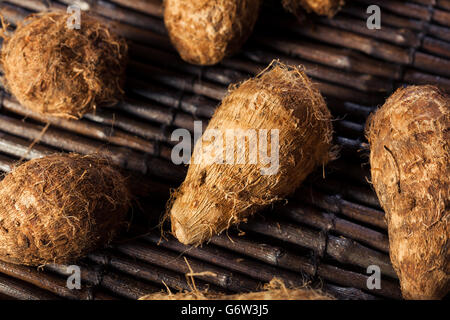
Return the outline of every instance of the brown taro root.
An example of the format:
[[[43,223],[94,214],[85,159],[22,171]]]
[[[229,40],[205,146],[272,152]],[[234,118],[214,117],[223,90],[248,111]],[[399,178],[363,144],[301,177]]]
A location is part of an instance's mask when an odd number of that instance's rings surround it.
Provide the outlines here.
[[[331,115],[320,92],[316,89],[303,71],[296,67],[285,66],[279,63],[273,63],[269,68],[253,79],[247,80],[228,94],[216,111],[201,139],[195,146],[186,179],[176,192],[168,205],[172,228],[172,232],[181,243],[198,245],[226,229],[231,225],[239,223],[255,212],[292,193],[316,167],[325,165],[334,155],[331,150],[332,138]],[[220,161],[211,161],[210,145],[220,148],[220,137],[230,143],[223,143],[223,152],[216,152],[213,158]],[[219,145],[211,143],[212,139],[204,136],[217,130],[219,138],[215,140]],[[263,160],[261,153],[271,155],[272,160]]]
[[[370,158],[372,181],[381,204],[386,212],[389,231],[391,261],[399,277],[404,298],[409,299],[440,299],[448,293],[450,284],[449,238],[450,230],[449,220],[450,214],[450,99],[433,86],[412,86],[407,88],[397,90],[376,113],[371,116],[368,122],[367,135],[370,145]]]
[[[300,11],[303,9],[308,12],[313,12],[318,15],[327,16],[331,18],[337,13],[344,4],[345,0],[282,0],[283,7],[287,10],[291,12],[296,15],[299,15]]]
[[[110,165],[106,159],[97,156],[67,155],[58,154],[29,161],[17,167],[0,182],[0,260],[20,264],[36,266],[51,263],[70,263],[85,255],[92,250],[107,244],[121,227],[126,226],[126,217],[130,203],[130,196],[123,176]]]
[[[269,284],[265,285],[264,291],[228,295],[206,292],[202,292],[194,289],[192,292],[181,292],[176,294],[160,292],[147,295],[138,300],[335,300],[332,296],[326,294],[320,291],[306,288],[287,288],[281,280],[273,279]]]
[[[220,62],[223,58],[232,54],[239,50],[250,35],[252,31],[258,16],[261,0],[220,0],[216,1],[204,0],[164,0],[164,19],[171,41],[179,53],[182,59],[190,63],[202,65],[212,65]]]
[[[4,70],[7,87],[23,106],[40,113],[69,118],[80,118],[83,114],[93,111],[99,105],[108,105],[116,103],[123,93],[122,88],[127,57],[127,45],[125,41],[114,34],[104,25],[89,15],[82,13],[79,30],[68,28],[67,25],[70,15],[62,12],[51,12],[31,15],[20,24],[12,36],[4,36],[1,60]]]

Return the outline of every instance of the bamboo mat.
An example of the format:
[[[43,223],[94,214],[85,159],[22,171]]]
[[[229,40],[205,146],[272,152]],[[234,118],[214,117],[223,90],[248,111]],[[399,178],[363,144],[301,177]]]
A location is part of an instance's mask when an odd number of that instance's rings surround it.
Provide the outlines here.
[[[195,272],[211,271],[216,275],[196,276],[197,287],[226,292],[253,291],[276,276],[291,285],[301,285],[306,281],[342,299],[400,299],[400,290],[396,275],[390,263],[388,239],[384,214],[370,185],[367,144],[363,133],[366,117],[398,87],[407,84],[433,84],[450,93],[450,0],[381,1],[351,0],[333,20],[309,16],[300,21],[282,10],[279,1],[265,1],[255,32],[240,53],[212,67],[198,67],[183,62],[171,46],[161,16],[161,2],[157,0],[82,1],[129,41],[131,59],[127,74],[126,98],[114,108],[102,108],[78,121],[42,117],[24,108],[12,97],[2,90],[0,94],[0,171],[7,173],[16,160],[40,157],[56,152],[103,153],[111,157],[114,163],[132,172],[141,197],[133,210],[133,227],[108,248],[94,253],[77,263],[82,269],[82,290],[71,290],[66,287],[67,266],[55,265],[33,268],[0,262],[0,298],[21,299],[135,299],[152,292],[164,290],[166,285],[173,291],[189,288],[185,275],[189,270],[186,260]],[[157,225],[171,189],[182,182],[187,168],[170,163],[170,155],[174,142],[170,141],[171,132],[178,127],[193,130],[193,120],[209,120],[230,83],[240,81],[258,73],[274,58],[290,64],[302,64],[323,93],[335,119],[335,143],[341,147],[341,158],[325,168],[326,180],[322,179],[322,170],[312,174],[299,190],[290,197],[287,205],[278,205],[225,234],[213,238],[210,243],[198,248],[189,248],[171,238],[161,241]],[[0,13],[13,25],[32,12],[66,8],[72,1],[11,0],[0,3]],[[366,7],[375,3],[382,8],[382,30],[369,30],[366,26]],[[368,265],[379,265],[382,275],[381,290],[367,290]],[[39,137],[41,141],[29,150],[30,143]],[[48,121],[51,126],[41,134]]]

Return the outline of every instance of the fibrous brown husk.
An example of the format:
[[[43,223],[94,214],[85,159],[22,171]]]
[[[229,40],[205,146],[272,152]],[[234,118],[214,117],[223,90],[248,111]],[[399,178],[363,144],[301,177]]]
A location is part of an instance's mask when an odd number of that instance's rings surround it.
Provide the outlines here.
[[[322,96],[300,68],[286,66],[279,63],[272,63],[270,67],[255,78],[246,81],[232,91],[225,97],[208,125],[207,130],[218,130],[224,137],[228,130],[242,131],[268,129],[267,146],[262,149],[269,149],[272,142],[269,130],[279,130],[279,164],[277,173],[263,175],[261,169],[269,167],[260,160],[256,163],[248,162],[250,146],[257,147],[263,142],[256,137],[246,138],[246,150],[238,149],[233,142],[224,147],[226,153],[228,148],[234,149],[233,159],[235,164],[204,161],[211,156],[204,135],[194,149],[186,179],[175,193],[173,202],[168,205],[172,228],[172,232],[181,243],[198,245],[226,229],[231,225],[239,223],[255,212],[292,193],[315,168],[326,164],[334,155],[332,151],[332,132],[331,115]],[[227,155],[223,154],[223,159],[227,159]]]
[[[228,295],[193,290],[192,292],[181,292],[176,294],[162,292],[146,295],[138,300],[334,300],[333,297],[320,291],[306,288],[287,288],[281,280],[273,279],[270,283],[266,285],[263,291],[238,294]]]
[[[331,18],[338,12],[345,2],[344,0],[282,0],[282,4],[285,9],[291,12],[296,15],[299,15],[300,11],[303,9],[308,12],[313,12],[318,15],[322,15],[327,16]]]
[[[0,259],[11,263],[29,265],[41,265],[49,263],[71,263],[91,251],[109,242],[120,228],[126,225],[126,217],[130,203],[130,197],[124,177],[103,158],[95,155],[85,156],[73,154],[66,155],[58,154],[43,158],[31,160],[17,167],[0,182]]]
[[[190,63],[202,65],[212,65],[220,62],[223,58],[237,52],[250,35],[258,16],[261,0],[220,0],[216,1],[202,0],[164,0],[164,21],[172,42],[182,58],[184,60]]]
[[[72,15],[61,12],[32,14],[20,24],[12,36],[3,35],[4,39],[1,57],[8,89],[13,93],[21,104],[39,113],[70,118],[79,118],[85,113],[93,111],[99,105],[108,105],[116,103],[123,93],[122,89],[128,49],[125,40],[112,33],[109,29],[94,18],[85,13],[81,14],[81,26],[79,30],[67,28],[67,22]]]
[[[450,99],[433,86],[413,86],[396,91],[376,113],[368,120],[367,135],[370,145],[370,157],[372,181],[381,204],[385,210],[389,228],[390,250],[391,260],[400,280],[403,296],[408,299],[436,299],[441,298],[448,293],[450,284],[450,248],[449,244],[450,192]]]

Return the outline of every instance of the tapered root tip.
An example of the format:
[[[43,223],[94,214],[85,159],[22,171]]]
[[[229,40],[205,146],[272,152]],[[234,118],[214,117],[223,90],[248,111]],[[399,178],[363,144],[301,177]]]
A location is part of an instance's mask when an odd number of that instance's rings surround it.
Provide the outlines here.
[[[186,245],[191,243],[187,237],[183,227],[182,226],[179,222],[175,222],[173,226],[173,232],[175,236],[179,241],[180,242]]]

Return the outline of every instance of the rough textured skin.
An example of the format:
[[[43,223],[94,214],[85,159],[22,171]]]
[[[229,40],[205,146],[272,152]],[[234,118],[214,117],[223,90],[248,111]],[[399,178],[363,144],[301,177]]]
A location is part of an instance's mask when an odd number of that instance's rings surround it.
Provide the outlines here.
[[[332,132],[331,115],[320,93],[309,80],[304,72],[297,68],[274,63],[269,68],[254,79],[247,80],[228,94],[216,111],[206,130],[217,129],[225,139],[226,130],[231,129],[237,130],[262,129],[269,130],[263,139],[267,141],[267,145],[264,149],[271,145],[270,130],[275,129],[279,130],[279,170],[272,175],[263,175],[260,170],[270,166],[259,162],[252,164],[249,160],[249,147],[245,147],[245,156],[234,149],[234,164],[226,163],[212,163],[204,160],[212,155],[207,146],[210,139],[203,138],[203,146],[197,143],[194,150],[186,179],[179,189],[174,193],[174,201],[168,205],[172,228],[172,232],[181,243],[198,245],[226,229],[231,225],[239,223],[258,210],[292,193],[308,175],[318,166],[324,165],[334,156],[331,151]],[[263,140],[255,137],[247,137],[248,145],[256,146]],[[227,157],[224,151],[223,160]]]
[[[283,282],[277,279],[273,279],[270,283],[266,285],[263,291],[229,295],[217,294],[206,292],[205,293],[198,291],[186,292],[182,292],[174,294],[161,292],[148,295],[141,298],[138,300],[335,300],[334,297],[328,295],[320,291],[306,288],[286,288]]]
[[[172,42],[178,51],[183,60],[193,64],[206,65],[212,65],[220,62],[223,58],[236,52],[243,44],[247,39],[251,33],[258,16],[261,0],[219,0],[215,1],[203,0],[164,0],[164,20]]]
[[[108,243],[120,228],[125,225],[126,216],[130,202],[129,194],[123,177],[104,159],[96,156],[66,155],[58,155],[32,160],[16,168],[0,182],[0,259],[11,263],[29,265],[41,265],[49,263],[69,263],[75,261],[92,250]]]
[[[69,118],[80,118],[83,114],[95,110],[97,105],[107,105],[116,103],[123,93],[122,88],[127,57],[127,45],[125,41],[109,31],[107,27],[85,13],[81,15],[81,26],[80,30],[67,28],[67,21],[71,15],[61,12],[53,12],[31,15],[20,24],[12,36],[3,35],[4,39],[1,58],[6,80],[7,87],[22,105],[40,113]]]
[[[345,2],[344,0],[282,0],[282,3],[285,9],[293,13],[293,14],[297,15],[302,8],[308,12],[313,12],[318,15],[322,15],[327,16],[331,18],[338,12]]]
[[[369,119],[367,133],[371,151],[370,158],[372,181],[381,204],[385,210],[389,228],[390,254],[393,265],[400,279],[403,296],[407,299],[440,299],[448,293],[450,284],[449,239],[450,229],[449,225],[450,211],[450,99],[431,86],[413,86],[396,91],[377,112]]]

